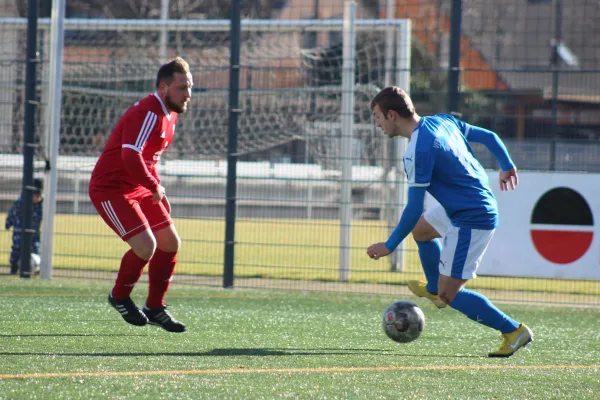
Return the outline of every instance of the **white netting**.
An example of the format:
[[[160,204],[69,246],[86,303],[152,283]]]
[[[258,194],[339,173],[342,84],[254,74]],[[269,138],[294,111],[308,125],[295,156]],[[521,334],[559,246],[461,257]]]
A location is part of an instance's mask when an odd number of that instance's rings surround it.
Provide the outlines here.
[[[268,24],[263,27],[255,21],[254,25],[242,31],[240,83],[240,106],[238,142],[238,154],[246,154],[261,151],[295,140],[303,140],[310,154],[317,162],[330,168],[339,167],[339,148],[341,104],[342,48],[341,24],[337,27],[312,28],[311,32],[305,31],[306,25],[281,30]],[[159,29],[150,25],[127,28],[94,22],[94,26],[87,26],[83,19],[66,25],[63,76],[63,99],[61,125],[61,155],[95,155],[99,153],[120,115],[135,101],[153,91],[156,71],[160,62]],[[206,21],[193,27],[173,25],[168,33],[169,57],[180,54],[190,63],[195,81],[195,90],[187,113],[181,116],[175,143],[167,156],[181,158],[222,157],[226,155],[228,133],[229,31]],[[385,30],[364,28],[357,32],[355,118],[353,153],[355,163],[372,164],[375,157],[381,157],[380,144],[383,140],[374,128],[368,102],[383,84],[385,63],[384,50]]]
[[[0,93],[0,153],[22,153],[25,106],[26,53],[27,31],[27,24],[0,24],[0,85],[2,89]],[[48,55],[44,50],[44,41],[47,37],[41,29],[38,33],[39,62],[36,67],[38,82],[43,82],[48,70]],[[40,142],[45,123],[43,115],[46,100],[41,85],[38,85],[38,96],[41,101],[36,113],[36,141]],[[37,153],[44,150],[43,149],[36,149]]]

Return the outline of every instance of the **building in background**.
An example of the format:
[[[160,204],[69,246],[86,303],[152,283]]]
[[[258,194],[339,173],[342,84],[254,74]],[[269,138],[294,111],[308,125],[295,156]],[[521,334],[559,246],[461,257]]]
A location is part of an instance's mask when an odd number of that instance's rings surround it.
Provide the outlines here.
[[[562,1],[563,7],[557,8],[559,0],[500,0],[492,2],[483,0],[464,0],[461,39],[461,80],[463,96],[469,99],[469,93],[476,92],[483,95],[490,107],[477,117],[478,122],[516,138],[595,139],[600,138],[600,95],[600,14],[595,1],[585,0]],[[447,70],[449,57],[450,1],[424,0],[397,0],[396,17],[413,19],[413,39],[435,59],[439,68]],[[554,122],[552,109],[556,99],[557,114]],[[554,43],[558,45],[557,58],[553,59]],[[554,78],[558,81],[557,91],[553,93]],[[563,39],[556,43],[557,36]],[[465,104],[467,114],[469,104]]]

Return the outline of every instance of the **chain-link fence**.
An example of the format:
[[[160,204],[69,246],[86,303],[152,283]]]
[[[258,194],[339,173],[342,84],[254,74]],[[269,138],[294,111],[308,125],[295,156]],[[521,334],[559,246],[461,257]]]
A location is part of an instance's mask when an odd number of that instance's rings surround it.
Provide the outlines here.
[[[343,19],[343,2],[244,1],[240,45],[240,90],[235,271],[238,286],[266,286],[308,289],[381,291],[376,285],[402,283],[421,275],[417,254],[409,244],[393,262],[373,264],[363,253],[367,245],[388,235],[401,208],[403,175],[395,147],[375,128],[368,105],[372,96],[385,85],[398,82],[398,74],[409,72],[411,94],[421,115],[447,111],[451,0],[367,1],[357,3],[354,107],[350,154],[342,154]],[[189,111],[180,118],[175,141],[158,168],[169,194],[177,226],[184,241],[178,268],[182,281],[220,285],[223,262],[230,53],[229,6],[214,1],[68,1],[65,36],[58,192],[53,266],[55,275],[112,277],[124,248],[95,213],[86,194],[90,171],[115,123],[128,106],[152,91],[158,65],[178,54],[189,62],[196,82]],[[495,2],[464,0],[462,6],[460,93],[459,111],[468,122],[492,129],[503,138],[520,170],[598,171],[600,113],[596,87],[600,85],[599,36],[594,34],[600,14],[593,0],[575,2],[511,0]],[[0,26],[3,97],[0,103],[0,133],[3,209],[7,209],[20,192],[26,21],[24,7],[5,5]],[[39,21],[39,92],[41,103],[37,127],[39,176],[47,153],[47,131],[49,61],[49,20]],[[351,224],[349,285],[339,284],[341,213],[342,163],[351,158]],[[594,283],[532,280],[526,286],[503,278],[483,278],[480,284],[491,289],[545,291],[596,296],[593,300],[575,301],[599,303]],[[401,25],[383,22],[388,17],[411,22],[410,58],[403,60]],[[473,147],[485,167],[496,168],[496,162],[483,148]],[[7,256],[11,238],[5,232],[1,251]],[[48,3],[41,1],[41,17],[47,17]],[[508,297],[516,301],[525,297],[513,293]]]
[[[600,129],[600,99],[597,95],[600,88],[600,55],[597,22],[600,17],[596,2],[589,0],[507,0],[503,1],[463,0],[462,4],[461,47],[460,53],[461,79],[460,112],[466,120],[497,132],[510,142],[510,149],[524,169],[598,172],[598,141]],[[411,81],[413,98],[426,113],[446,112],[447,74],[450,58],[449,42],[452,1],[411,0],[398,3],[396,16],[413,20],[413,59]]]

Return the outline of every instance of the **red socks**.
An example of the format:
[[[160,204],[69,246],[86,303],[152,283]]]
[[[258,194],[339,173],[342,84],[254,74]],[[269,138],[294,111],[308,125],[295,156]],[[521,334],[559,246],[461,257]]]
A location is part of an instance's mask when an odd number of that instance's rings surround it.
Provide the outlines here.
[[[114,288],[112,290],[112,297],[119,300],[123,300],[129,297],[135,285],[141,277],[144,266],[149,262],[136,255],[134,251],[130,249],[124,255],[121,262]]]
[[[176,252],[166,252],[157,248],[149,263],[149,291],[146,303],[147,308],[161,308],[164,304],[164,297],[169,288],[177,260]],[[130,249],[123,256],[115,284],[112,290],[112,295],[114,299],[123,300],[129,298],[135,285],[141,277],[143,270],[148,261],[137,256],[134,251]]]
[[[149,291],[146,303],[146,307],[151,308],[161,308],[164,304],[164,297],[170,286],[175,267],[177,261],[176,252],[166,252],[157,248],[149,264]]]

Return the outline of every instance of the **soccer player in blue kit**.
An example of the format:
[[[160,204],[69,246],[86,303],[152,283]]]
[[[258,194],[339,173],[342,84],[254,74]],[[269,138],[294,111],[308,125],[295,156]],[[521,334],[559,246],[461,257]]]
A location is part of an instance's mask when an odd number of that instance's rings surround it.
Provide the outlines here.
[[[501,332],[504,341],[498,351],[489,353],[489,357],[509,357],[533,340],[532,331],[525,325],[511,318],[493,305],[485,296],[464,288],[468,280],[476,277],[476,271],[498,224],[498,209],[497,202],[489,185],[486,172],[474,156],[466,140],[481,143],[494,155],[501,167],[499,182],[501,190],[514,190],[518,182],[517,170],[500,138],[491,131],[468,124],[450,115],[444,114],[422,117],[416,113],[411,98],[399,87],[386,87],[372,99],[371,108],[377,124],[389,138],[400,136],[408,138],[409,142],[403,160],[408,182],[408,201],[397,226],[387,241],[373,244],[367,250],[368,256],[375,260],[391,254],[412,230],[427,281],[409,281],[408,287],[416,296],[428,298],[439,308],[449,306],[477,322]],[[441,204],[423,211],[426,190]]]

